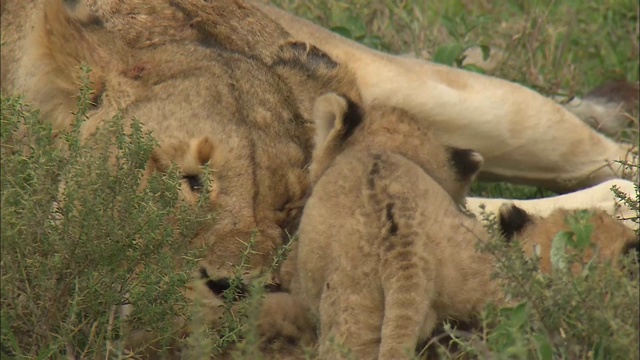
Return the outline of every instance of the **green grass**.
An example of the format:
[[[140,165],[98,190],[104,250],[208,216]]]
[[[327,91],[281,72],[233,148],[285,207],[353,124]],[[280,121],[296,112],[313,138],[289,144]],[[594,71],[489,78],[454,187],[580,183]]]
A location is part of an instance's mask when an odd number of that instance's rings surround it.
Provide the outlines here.
[[[507,58],[505,64],[494,75],[535,88],[549,95],[561,90],[581,94],[607,80],[616,79],[638,80],[638,3],[632,0],[609,0],[596,3],[581,0],[567,1],[465,1],[461,0],[443,1],[375,1],[371,0],[327,1],[276,0],[272,3],[370,46],[396,53],[410,52],[432,54],[441,46],[456,43],[466,46],[480,44],[505,51]]]

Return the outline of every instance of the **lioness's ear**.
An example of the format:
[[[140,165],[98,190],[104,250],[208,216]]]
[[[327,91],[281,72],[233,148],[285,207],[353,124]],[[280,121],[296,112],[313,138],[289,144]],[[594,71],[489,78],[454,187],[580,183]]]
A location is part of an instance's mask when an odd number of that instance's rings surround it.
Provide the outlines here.
[[[339,139],[344,140],[352,133],[362,120],[362,116],[361,111],[357,105],[344,97],[333,93],[328,93],[319,97],[314,104],[313,113],[313,118],[316,128],[315,145],[318,147],[326,143],[330,139]]]
[[[522,231],[526,226],[528,224],[532,222],[530,215],[524,210],[511,203],[509,204],[503,204],[499,210],[499,227],[501,232],[508,241],[512,240],[516,234]]]
[[[215,147],[213,142],[207,135],[201,138],[191,142],[191,149],[193,158],[197,161],[199,165],[203,165],[209,161],[210,161],[214,154]]]
[[[480,153],[470,149],[464,149],[453,147],[448,147],[450,160],[459,179],[465,181],[470,181],[477,175],[483,164],[484,160]]]

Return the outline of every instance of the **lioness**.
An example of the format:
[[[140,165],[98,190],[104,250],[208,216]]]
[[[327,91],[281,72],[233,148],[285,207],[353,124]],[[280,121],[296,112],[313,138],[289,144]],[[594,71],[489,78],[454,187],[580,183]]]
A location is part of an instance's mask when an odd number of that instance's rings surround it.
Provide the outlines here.
[[[485,160],[480,179],[501,179],[541,186],[563,192],[573,191],[621,176],[627,171],[619,164],[611,162],[618,159],[628,159],[637,164],[638,159],[632,160],[628,153],[632,146],[615,142],[596,132],[559,104],[525,87],[500,79],[411,58],[386,54],[368,48],[272,6],[257,3],[259,8],[273,18],[296,38],[312,43],[325,51],[338,62],[350,66],[355,72],[358,84],[365,102],[376,100],[383,104],[403,108],[415,114],[420,121],[434,129],[442,140],[454,146],[473,149],[479,152]],[[638,171],[626,174],[636,182]],[[604,122],[601,114],[592,114]],[[589,117],[579,108],[582,117]]]
[[[307,190],[307,170],[312,144],[311,110],[315,97],[330,90],[340,92],[356,103],[361,101],[352,73],[312,45],[294,41],[279,26],[253,7],[238,7],[235,1],[214,2],[202,12],[199,1],[118,1],[114,2],[86,1],[41,0],[30,2],[9,1],[3,7],[2,94],[23,93],[32,105],[41,109],[42,117],[53,124],[57,133],[68,129],[72,122],[80,64],[89,65],[94,90],[92,106],[81,129],[85,141],[91,141],[92,135],[103,122],[119,111],[125,119],[138,118],[160,143],[148,163],[147,172],[164,171],[174,162],[183,174],[182,194],[185,201],[196,202],[203,196],[203,171],[210,173],[208,202],[216,216],[215,221],[204,227],[192,241],[193,246],[207,250],[186,293],[191,300],[198,298],[206,309],[206,325],[215,325],[221,310],[210,281],[234,274],[250,241],[255,237],[244,276],[251,277],[269,268],[275,251],[297,227],[296,221]],[[209,24],[222,24],[216,29],[193,26],[195,12]],[[226,23],[233,16],[254,25],[235,30],[236,22]],[[260,41],[264,44],[277,44],[270,47],[247,47]],[[145,345],[149,337],[143,333],[139,342]],[[139,347],[134,338],[129,347]],[[155,21],[147,24],[148,16],[153,16]]]
[[[493,298],[497,292],[486,269],[491,267],[491,257],[476,252],[474,245],[478,238],[485,239],[487,235],[480,224],[459,211],[451,191],[447,191],[429,174],[451,174],[450,179],[441,183],[450,187],[454,183],[463,191],[479,170],[483,158],[473,151],[459,152],[450,168],[429,160],[441,145],[424,139],[426,132],[409,114],[399,109],[375,105],[364,112],[361,124],[345,116],[346,101],[333,93],[317,99],[315,115],[317,134],[313,162],[319,166],[311,180],[315,184],[304,211],[299,230],[300,237],[296,263],[297,273],[292,286],[292,293],[298,293],[313,314],[319,314],[320,358],[336,358],[331,340],[350,349],[357,359],[387,359],[410,358],[419,339],[427,337],[438,321],[448,316],[461,318],[480,310],[483,304]]]
[[[94,85],[93,107],[81,129],[87,140],[105,120],[120,111],[126,120],[135,116],[160,144],[150,160],[148,171],[164,171],[174,161],[184,174],[183,197],[193,202],[201,195],[203,167],[208,167],[211,175],[209,202],[217,215],[217,220],[193,241],[196,246],[207,245],[211,251],[202,264],[208,274],[233,271],[233,261],[245,250],[247,241],[257,232],[252,265],[256,268],[269,263],[273,250],[287,239],[286,232],[293,233],[307,187],[306,167],[311,153],[311,108],[316,96],[328,91],[337,91],[360,103],[360,96],[352,73],[312,45],[294,41],[285,30],[252,6],[240,7],[234,0],[205,4],[199,1],[89,1],[40,0],[31,2],[9,1],[3,8],[2,93],[24,93],[33,106],[40,108],[42,116],[53,124],[56,131],[67,130],[72,122],[80,64],[91,67],[90,79]],[[237,29],[238,20],[252,25]],[[205,24],[196,26],[195,15]]]

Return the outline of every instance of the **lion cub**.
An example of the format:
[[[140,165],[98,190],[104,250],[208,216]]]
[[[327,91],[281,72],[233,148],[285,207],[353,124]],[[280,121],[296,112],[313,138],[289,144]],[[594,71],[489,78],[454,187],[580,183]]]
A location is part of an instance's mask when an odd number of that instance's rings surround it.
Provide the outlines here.
[[[540,256],[540,270],[547,273],[551,273],[552,267],[550,254],[553,240],[560,231],[570,231],[571,229],[567,222],[567,216],[574,215],[583,210],[574,210],[558,209],[545,217],[529,214],[524,210],[513,204],[502,204],[499,213],[499,226],[507,241],[517,238],[521,243],[522,249],[528,256],[532,256],[537,248]],[[639,251],[640,241],[637,234],[617,219],[600,209],[589,209],[590,216],[585,222],[594,227],[591,236],[591,241],[597,249],[598,260],[610,260],[615,265],[620,257],[634,250]],[[595,253],[589,249],[584,254],[585,260],[589,261]],[[574,273],[578,270],[576,266]]]
[[[359,359],[388,359],[411,358],[419,340],[428,337],[438,321],[450,316],[463,318],[480,310],[497,292],[490,278],[491,258],[475,251],[477,239],[486,239],[488,235],[478,222],[459,211],[457,204],[463,200],[469,184],[484,161],[477,152],[443,146],[407,112],[399,109],[373,105],[364,112],[339,95],[327,94],[318,99],[315,105],[316,141],[311,170],[312,192],[304,210],[299,230],[300,237],[292,290],[320,321],[320,358],[336,358],[341,348],[346,347]]]

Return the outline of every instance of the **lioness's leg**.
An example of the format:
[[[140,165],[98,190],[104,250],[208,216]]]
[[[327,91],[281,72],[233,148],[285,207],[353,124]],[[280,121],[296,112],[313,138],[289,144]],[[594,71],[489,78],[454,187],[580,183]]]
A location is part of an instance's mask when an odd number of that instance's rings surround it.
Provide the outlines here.
[[[629,147],[610,140],[590,128],[558,104],[527,88],[504,80],[417,60],[388,55],[367,48],[302,19],[270,6],[257,6],[281,24],[294,38],[309,42],[317,46],[339,62],[349,65],[356,73],[363,99],[368,102],[374,99],[387,104],[402,107],[413,112],[438,131],[444,140],[458,147],[476,149],[486,159],[481,177],[506,180],[542,186],[561,191],[569,191],[596,184],[622,175],[622,167],[610,161],[627,158]]]
[[[242,0],[220,0],[207,2],[200,0],[171,0],[171,4],[175,6],[186,14],[192,20],[192,25],[200,30],[207,41],[211,41],[217,46],[252,56],[256,56],[269,64],[281,44],[290,39],[290,35],[282,26],[252,5]]]
[[[517,200],[493,198],[481,198],[471,197],[467,198],[467,208],[480,218],[482,211],[480,206],[483,205],[486,212],[492,212],[497,214],[500,207],[503,203],[511,202],[531,214],[542,216],[546,216],[553,212],[556,208],[576,209],[593,208],[593,207],[604,210],[611,215],[622,219],[624,224],[635,230],[639,225],[632,219],[638,214],[628,204],[619,200],[611,190],[614,185],[621,191],[633,199],[637,200],[634,183],[630,181],[619,179],[614,179],[583,190],[568,194],[546,198],[527,200]]]

